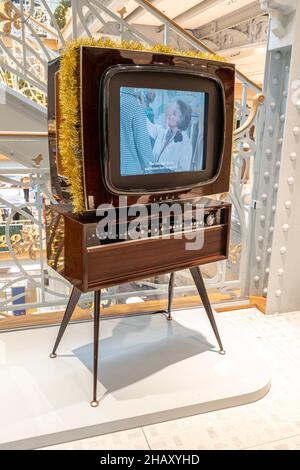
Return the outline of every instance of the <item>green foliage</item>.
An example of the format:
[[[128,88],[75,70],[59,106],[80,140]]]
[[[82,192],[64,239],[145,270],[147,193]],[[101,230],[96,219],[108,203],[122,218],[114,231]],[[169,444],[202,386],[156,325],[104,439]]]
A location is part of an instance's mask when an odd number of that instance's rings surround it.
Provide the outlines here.
[[[54,12],[54,16],[55,16],[57,23],[60,29],[63,29],[66,23],[66,16],[68,8],[71,7],[71,0],[61,0],[59,5],[56,8]]]

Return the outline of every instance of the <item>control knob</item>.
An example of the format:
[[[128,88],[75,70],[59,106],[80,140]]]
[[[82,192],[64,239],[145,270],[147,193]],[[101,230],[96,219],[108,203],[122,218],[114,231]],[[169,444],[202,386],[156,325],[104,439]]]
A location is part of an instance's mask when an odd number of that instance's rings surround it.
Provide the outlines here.
[[[211,226],[215,224],[216,220],[216,216],[215,212],[209,212],[206,218],[206,224],[207,226]]]

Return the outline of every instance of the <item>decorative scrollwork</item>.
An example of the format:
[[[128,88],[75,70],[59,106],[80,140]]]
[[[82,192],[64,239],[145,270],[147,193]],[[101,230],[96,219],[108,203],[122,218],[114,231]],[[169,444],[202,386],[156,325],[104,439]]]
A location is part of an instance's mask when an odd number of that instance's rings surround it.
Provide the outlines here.
[[[11,0],[6,0],[3,5],[3,11],[0,10],[0,23],[3,23],[2,29],[4,34],[7,35],[11,34],[12,29],[12,25],[16,30],[21,30],[21,16],[19,11],[13,8],[13,4]]]
[[[236,138],[245,132],[252,125],[257,114],[258,109],[260,105],[264,103],[265,99],[264,95],[261,93],[258,94],[257,93],[253,99],[252,108],[252,109],[250,114],[248,118],[245,122],[244,124],[237,128],[234,132],[234,137]]]
[[[60,28],[47,0],[20,0],[16,4],[10,0],[0,1],[0,81],[20,92],[42,105],[47,104],[47,62],[58,55],[66,40],[86,36],[100,35],[117,39],[133,39],[150,45],[151,40],[138,25],[126,22],[126,15],[121,5],[117,11],[110,10],[107,3],[100,0],[79,0],[72,2],[73,21],[68,21],[64,29]],[[230,193],[218,196],[230,200],[233,204],[232,236],[229,261],[218,264],[209,280],[209,286],[223,289],[234,294],[243,282],[243,273],[248,260],[244,248],[249,225],[249,218],[252,184],[252,164],[256,153],[255,128],[258,110],[263,99],[261,94],[257,95],[253,101],[249,99],[251,91],[258,92],[259,88],[240,73],[239,79],[244,88],[243,99],[236,103],[235,121],[239,124],[234,136]],[[25,226],[20,236],[8,241],[8,248],[15,266],[19,272],[15,278],[6,282],[0,290],[0,295],[17,282],[29,282],[42,292],[42,298],[47,293],[56,294],[52,289],[46,286],[43,280],[43,251],[40,246],[43,237],[42,208],[37,208],[38,215]],[[267,16],[260,16],[221,33],[214,30],[207,34],[207,42],[215,48],[236,46],[239,41],[244,44],[265,41],[267,28]],[[176,25],[164,21],[156,8],[160,25],[172,29],[168,42],[176,40],[176,47],[185,48],[190,47],[197,48],[192,35],[186,37],[182,28],[176,29]],[[47,182],[48,175],[40,175],[41,159],[32,155],[35,167],[35,180],[32,184],[38,183],[39,191],[51,199]],[[40,262],[40,271],[36,277],[25,270],[18,258],[26,251],[30,258]],[[11,295],[0,306],[7,309],[14,299]],[[138,0],[136,7],[143,8],[143,2]],[[24,207],[20,206],[12,209],[23,211]],[[60,293],[61,303],[67,297]],[[155,15],[155,9],[150,11],[151,4],[147,11]],[[7,200],[2,204],[9,204]]]

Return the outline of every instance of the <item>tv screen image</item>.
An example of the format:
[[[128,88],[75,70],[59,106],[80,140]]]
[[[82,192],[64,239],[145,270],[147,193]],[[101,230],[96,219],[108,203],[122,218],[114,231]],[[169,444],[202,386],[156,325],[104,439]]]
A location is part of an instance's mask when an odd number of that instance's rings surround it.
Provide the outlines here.
[[[64,83],[57,79],[63,59],[57,58],[49,63],[48,97],[49,145],[51,164],[51,186],[57,199],[73,204],[75,213],[92,212],[103,203],[112,203],[118,208],[122,202],[120,196],[127,195],[129,206],[142,202],[147,204],[157,200],[191,200],[199,197],[227,192],[229,187],[232,150],[235,70],[234,65],[217,60],[157,52],[89,46],[81,46],[75,64],[78,75],[76,99],[76,109],[79,119],[75,123],[68,111],[70,98],[75,96],[66,79]],[[79,137],[78,144],[69,145],[70,130]],[[65,149],[70,164],[66,165],[59,149]]]
[[[200,171],[205,169],[206,130],[208,93],[204,92],[181,90],[125,87],[120,86],[120,172],[121,176],[171,173]]]

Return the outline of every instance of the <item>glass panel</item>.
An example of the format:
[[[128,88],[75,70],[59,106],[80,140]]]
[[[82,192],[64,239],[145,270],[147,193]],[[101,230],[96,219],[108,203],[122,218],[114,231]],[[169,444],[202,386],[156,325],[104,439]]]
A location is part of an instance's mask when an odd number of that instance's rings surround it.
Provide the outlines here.
[[[59,321],[67,302],[71,285],[47,266],[45,250],[44,213],[41,202],[50,202],[49,185],[49,172],[26,170],[24,166],[11,160],[13,168],[23,168],[10,174],[1,171],[7,167],[7,157],[0,154],[0,301],[0,328],[15,328],[28,325]],[[37,5],[31,0],[21,0],[12,4],[12,14],[3,19],[7,34],[0,37],[0,52],[3,59],[0,74],[0,82],[43,106],[47,103],[46,93],[47,61],[57,56],[64,42],[61,30],[66,22],[68,37],[86,36],[94,23],[104,18],[105,26],[101,29],[102,37],[106,36],[147,42],[147,38],[131,24],[125,28],[123,23],[117,23],[115,11],[109,16],[109,10],[104,10],[103,2],[97,0],[78,2],[78,10],[72,12],[77,15],[77,31],[72,31],[72,21],[68,22],[71,11],[66,8],[62,18],[52,14],[59,2],[42,0]],[[208,286],[212,303],[223,303],[240,297],[244,273],[248,259],[246,236],[249,230],[249,213],[253,181],[252,168],[256,150],[255,143],[255,123],[235,143],[232,164],[230,195],[218,195],[233,203],[229,261],[208,265],[201,268]],[[103,292],[103,315],[117,315],[165,309],[167,304],[167,294],[168,276],[158,276],[151,279],[115,287]],[[186,307],[199,304],[199,300],[188,271],[176,273],[174,307]],[[236,127],[244,123],[251,111],[253,95],[258,91],[246,78],[243,83],[238,82],[236,88]],[[90,319],[92,314],[92,294],[82,296],[73,319]],[[191,44],[184,35],[172,27],[172,42],[181,49],[190,48]],[[20,140],[18,150],[21,156],[27,158],[27,165],[32,167],[32,156],[39,154],[32,152]],[[133,0],[127,8],[128,15],[137,6]],[[160,25],[162,21],[149,13],[153,22]],[[4,103],[5,97],[0,91],[0,104]],[[89,20],[82,23],[82,17]]]

